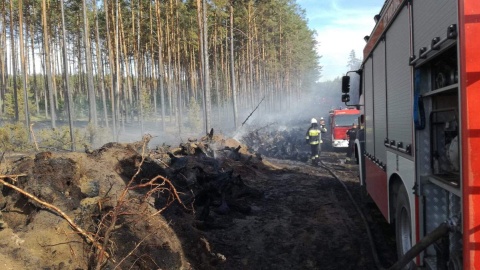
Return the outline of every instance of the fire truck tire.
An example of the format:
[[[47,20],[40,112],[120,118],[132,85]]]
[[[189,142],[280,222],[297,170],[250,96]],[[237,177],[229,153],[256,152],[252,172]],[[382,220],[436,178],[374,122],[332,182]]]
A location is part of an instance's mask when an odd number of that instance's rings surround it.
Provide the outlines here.
[[[407,193],[405,187],[402,185],[400,185],[397,197],[396,205],[395,218],[396,243],[397,247],[397,254],[399,259],[403,257],[412,247],[411,234],[412,234],[411,223],[411,218],[410,207]],[[403,268],[406,269],[415,269],[415,265],[413,261]]]

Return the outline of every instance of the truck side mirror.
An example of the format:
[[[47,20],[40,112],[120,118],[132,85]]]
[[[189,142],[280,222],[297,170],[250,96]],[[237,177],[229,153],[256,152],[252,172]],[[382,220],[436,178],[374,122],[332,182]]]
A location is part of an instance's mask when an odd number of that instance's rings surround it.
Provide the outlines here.
[[[350,101],[350,97],[349,94],[343,94],[342,97],[342,102],[346,103]]]
[[[350,77],[348,76],[343,76],[342,79],[342,93],[349,93],[350,89]],[[342,95],[342,99],[343,101],[343,97]]]

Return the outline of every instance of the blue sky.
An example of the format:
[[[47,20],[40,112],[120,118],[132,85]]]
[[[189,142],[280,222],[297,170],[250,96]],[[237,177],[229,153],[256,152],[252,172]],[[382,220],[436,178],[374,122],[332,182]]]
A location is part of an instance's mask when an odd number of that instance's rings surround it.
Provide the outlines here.
[[[331,80],[345,74],[348,70],[347,66],[348,57],[351,51],[354,50],[357,58],[363,59],[363,48],[365,44],[363,37],[370,34],[374,26],[374,16],[380,12],[385,0],[296,0],[300,7],[305,10],[309,28],[317,31],[317,40],[319,44],[317,50],[321,56],[320,63],[323,67],[322,76],[319,81]]]

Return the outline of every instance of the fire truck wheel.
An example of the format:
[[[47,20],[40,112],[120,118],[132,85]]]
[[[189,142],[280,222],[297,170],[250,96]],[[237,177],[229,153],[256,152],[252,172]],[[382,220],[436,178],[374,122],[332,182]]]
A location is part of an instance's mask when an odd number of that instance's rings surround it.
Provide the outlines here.
[[[395,222],[397,253],[399,259],[405,255],[412,247],[411,234],[412,231],[411,226],[411,216],[409,202],[407,193],[405,187],[401,184],[398,194],[396,203]],[[415,269],[415,265],[413,261],[403,269]]]

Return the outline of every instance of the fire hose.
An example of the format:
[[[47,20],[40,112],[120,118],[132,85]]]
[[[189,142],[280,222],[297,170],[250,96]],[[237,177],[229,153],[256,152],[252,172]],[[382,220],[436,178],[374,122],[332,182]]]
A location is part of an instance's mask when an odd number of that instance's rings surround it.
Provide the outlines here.
[[[384,268],[381,263],[378,256],[371,232],[366,219],[362,211],[353,197],[345,184],[337,177],[333,171],[320,160],[321,166],[329,172],[344,188],[349,198],[355,207],[361,218],[365,226],[370,245],[373,258],[377,269],[382,270],[398,270],[402,269],[423,251],[431,245],[446,235],[450,232],[458,229],[458,218],[454,217],[442,223],[418,242],[408,251],[395,263],[389,268]]]
[[[442,223],[436,228],[428,234],[417,243],[408,251],[404,255],[403,257],[387,270],[400,270],[405,266],[417,256],[425,249],[450,232],[456,230],[458,226],[457,223],[457,218],[453,218]]]

